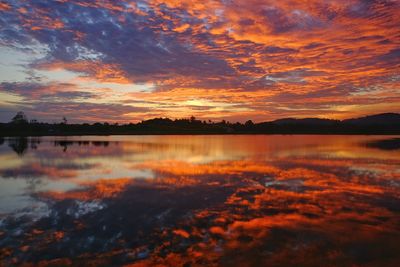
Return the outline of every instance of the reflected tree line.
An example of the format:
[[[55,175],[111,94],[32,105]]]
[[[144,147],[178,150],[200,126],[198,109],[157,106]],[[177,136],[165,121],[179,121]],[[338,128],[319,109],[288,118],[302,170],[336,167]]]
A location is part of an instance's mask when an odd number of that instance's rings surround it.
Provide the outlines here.
[[[28,149],[36,150],[42,142],[41,137],[26,137],[22,136],[20,137],[12,137],[8,138],[0,137],[0,146],[6,143],[14,152],[20,156],[22,156],[26,153]],[[59,140],[53,141],[54,147],[61,147],[64,153],[68,151],[68,147],[75,145],[82,146],[109,147],[109,141],[81,141]]]
[[[7,142],[8,145],[17,155],[22,156],[26,153],[28,149],[36,150],[42,142],[41,137],[13,137],[5,138],[0,136],[0,147]],[[63,152],[67,152],[69,147],[74,145],[81,146],[107,147],[110,145],[110,141],[83,141],[61,140],[52,141],[54,147],[61,147]],[[400,138],[382,138],[382,139],[368,142],[364,144],[366,147],[384,150],[400,150]],[[112,143],[118,144],[117,140]]]
[[[352,119],[342,120],[338,120],[315,118],[307,118],[299,119],[289,118],[276,120],[267,122],[254,123],[250,119],[244,123],[238,122],[234,123],[224,120],[216,122],[209,120],[200,120],[193,117],[184,119],[157,118],[134,123],[120,124],[116,123],[112,124],[106,122],[102,123],[98,122],[90,124],[86,123],[77,124],[69,123],[66,117],[62,117],[59,123],[51,123],[39,122],[33,119],[29,120],[23,112],[18,112],[9,123],[0,123],[0,136],[29,136],[62,135],[121,135],[172,134],[400,134],[400,114],[394,113],[385,113]]]
[[[6,138],[0,137],[0,145],[2,145],[7,141],[9,147],[20,156],[24,155],[28,148],[35,150],[40,143],[41,143],[40,139],[36,138],[28,138],[24,137],[12,138],[7,138],[7,140],[4,139]]]
[[[102,146],[103,147],[108,147],[109,145],[109,141],[77,141],[63,140],[59,141],[58,140],[54,141],[54,146],[58,146],[63,148],[63,152],[66,152],[69,146],[75,145],[75,144],[79,146],[88,146],[90,145],[98,147]]]

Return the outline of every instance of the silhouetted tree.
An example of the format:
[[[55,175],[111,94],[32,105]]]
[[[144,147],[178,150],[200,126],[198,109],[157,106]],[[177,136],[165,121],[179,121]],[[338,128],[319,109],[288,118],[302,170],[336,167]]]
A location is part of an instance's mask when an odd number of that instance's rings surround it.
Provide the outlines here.
[[[11,119],[11,123],[18,124],[27,124],[28,122],[27,118],[24,112],[20,111]]]
[[[253,120],[249,120],[245,122],[245,126],[252,126],[255,124],[251,121]]]

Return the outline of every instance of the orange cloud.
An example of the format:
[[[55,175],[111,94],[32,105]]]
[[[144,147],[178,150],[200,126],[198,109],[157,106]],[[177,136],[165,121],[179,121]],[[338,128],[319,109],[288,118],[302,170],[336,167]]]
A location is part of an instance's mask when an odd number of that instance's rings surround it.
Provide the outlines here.
[[[252,0],[248,1],[169,1],[151,0],[141,2],[123,1],[116,3],[112,1],[63,1],[40,6],[34,3],[2,3],[0,8],[9,24],[4,39],[6,45],[23,44],[31,48],[30,40],[47,48],[44,59],[28,68],[64,69],[79,73],[89,79],[128,85],[133,83],[154,85],[150,93],[118,94],[115,101],[121,103],[143,101],[152,111],[132,115],[131,119],[159,116],[185,117],[189,114],[204,119],[254,120],[258,121],[274,119],[288,116],[307,117],[314,116],[336,118],[345,118],[378,112],[394,112],[400,99],[398,71],[399,67],[399,38],[398,34],[400,5],[395,1],[293,1]],[[209,104],[196,106],[184,103],[194,100]],[[19,29],[20,34],[12,34],[14,29]],[[233,105],[224,106],[225,102]]]

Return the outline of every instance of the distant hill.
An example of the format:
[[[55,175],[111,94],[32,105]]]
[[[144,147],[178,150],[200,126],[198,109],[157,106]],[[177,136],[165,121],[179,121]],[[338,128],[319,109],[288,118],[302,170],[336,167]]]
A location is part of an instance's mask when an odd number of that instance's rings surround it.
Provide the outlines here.
[[[382,113],[384,114],[379,114],[344,120],[338,120],[315,118],[285,118],[272,121],[254,124],[252,128],[253,132],[260,133],[285,134],[400,134],[400,114],[396,113]]]
[[[396,113],[383,113],[381,114],[371,115],[363,117],[351,119],[343,120],[342,122],[346,124],[357,125],[399,125],[400,123],[400,114]]]
[[[306,118],[300,119],[290,118],[286,118],[284,119],[280,119],[270,122],[277,125],[334,125],[339,123],[341,121],[328,119],[312,118]]]
[[[346,119],[341,121],[339,120],[326,119],[316,118],[288,118],[278,119],[273,121],[258,123],[260,124],[264,124],[287,125],[336,125],[340,124],[355,125],[393,125],[400,124],[400,113],[383,113],[379,114],[372,115],[356,118]]]

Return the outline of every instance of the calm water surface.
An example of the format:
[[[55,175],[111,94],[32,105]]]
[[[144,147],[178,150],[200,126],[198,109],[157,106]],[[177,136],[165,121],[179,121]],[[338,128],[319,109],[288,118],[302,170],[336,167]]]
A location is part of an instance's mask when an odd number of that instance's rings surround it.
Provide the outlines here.
[[[256,136],[144,136],[5,138],[0,141],[0,266],[69,266],[290,266],[400,266],[400,150],[395,147],[374,145],[377,140],[395,138],[384,136]]]

